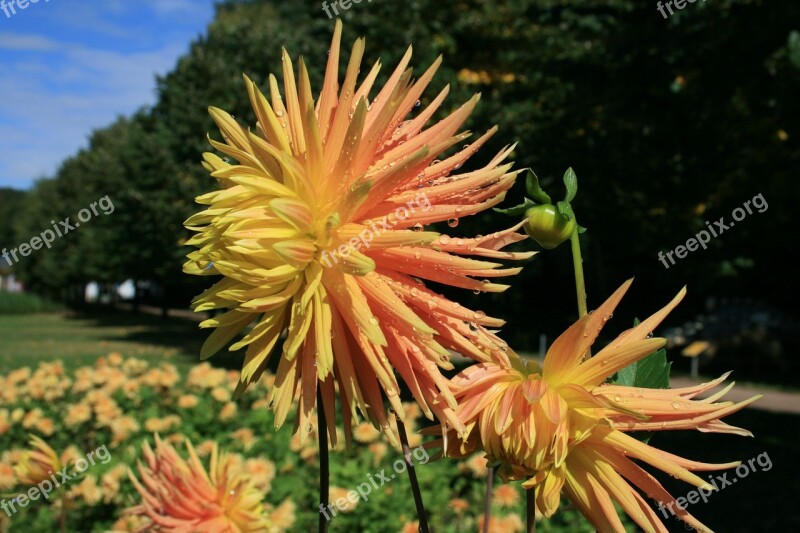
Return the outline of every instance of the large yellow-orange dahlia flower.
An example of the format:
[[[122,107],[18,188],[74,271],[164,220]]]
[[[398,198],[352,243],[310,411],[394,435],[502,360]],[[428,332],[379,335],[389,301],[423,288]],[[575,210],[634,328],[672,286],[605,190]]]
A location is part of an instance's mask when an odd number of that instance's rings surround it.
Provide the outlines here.
[[[154,451],[147,442],[143,445],[144,463],[138,463],[139,480],[131,471],[129,475],[142,500],[141,504],[126,510],[125,515],[146,517],[150,522],[142,531],[150,531],[155,527],[162,531],[181,532],[210,531],[235,533],[267,531],[269,526],[262,504],[263,493],[255,486],[233,456],[220,454],[215,443],[212,451],[209,472],[206,471],[190,442],[186,441],[190,460],[184,460],[172,446],[162,440],[156,434]]]
[[[335,381],[341,394],[342,416],[348,437],[358,409],[377,426],[389,427],[381,390],[400,418],[404,418],[396,373],[404,380],[428,417],[436,415],[463,429],[451,413],[457,405],[439,369],[450,369],[448,348],[485,362],[502,349],[502,342],[484,328],[500,326],[503,322],[463,307],[426,289],[422,279],[475,291],[500,292],[508,287],[486,279],[518,273],[495,262],[462,257],[475,256],[496,259],[523,259],[533,254],[500,251],[504,246],[523,239],[516,228],[466,240],[424,230],[424,225],[476,214],[499,203],[518,175],[506,160],[513,148],[505,148],[483,167],[470,172],[454,173],[496,132],[496,127],[452,155],[437,159],[471,134],[458,131],[479,100],[477,96],[437,123],[425,128],[449,91],[445,87],[427,108],[411,114],[440,64],[439,59],[416,81],[411,80],[410,48],[377,96],[369,97],[381,64],[377,62],[359,86],[357,81],[365,40],[356,40],[341,88],[338,75],[341,26],[337,21],[321,95],[313,100],[307,69],[301,58],[296,76],[289,55],[283,51],[283,100],[275,76],[269,78],[271,100],[267,99],[249,79],[244,79],[259,124],[246,131],[224,110],[210,109],[225,141],[210,143],[237,163],[205,153],[205,165],[221,188],[196,199],[209,208],[187,220],[187,226],[199,233],[188,242],[198,247],[184,267],[189,274],[225,276],[194,302],[195,310],[226,309],[222,316],[201,323],[215,329],[201,351],[203,359],[215,354],[249,325],[255,325],[231,350],[247,349],[239,391],[259,378],[282,332],[288,329],[270,398],[276,412],[276,426],[282,425],[295,398],[299,400],[298,427],[309,427],[319,385],[333,440]]]
[[[609,376],[664,346],[665,340],[648,336],[684,296],[683,289],[672,302],[634,328],[629,329],[588,360],[585,356],[630,284],[629,280],[593,313],[581,318],[555,341],[546,354],[543,367],[533,360],[525,364],[511,351],[494,361],[472,365],[452,380],[451,388],[459,403],[457,415],[468,428],[468,439],[461,441],[453,432],[431,445],[444,447],[447,455],[459,457],[484,449],[490,462],[500,463],[499,472],[504,479],[526,479],[522,486],[536,489],[536,507],[548,518],[558,509],[562,490],[600,532],[624,530],[612,502],[616,502],[645,531],[668,531],[637,489],[667,506],[675,500],[635,459],[706,490],[711,490],[711,484],[691,472],[735,467],[740,463],[708,464],[692,461],[661,451],[625,433],[629,431],[656,431],[685,429],[752,436],[750,432],[724,424],[720,419],[741,409],[761,397],[756,396],[740,403],[717,402],[733,385],[701,401],[693,398],[719,385],[728,375],[698,386],[676,389],[649,389],[605,384]],[[709,530],[687,512],[675,506],[676,515],[699,531]]]

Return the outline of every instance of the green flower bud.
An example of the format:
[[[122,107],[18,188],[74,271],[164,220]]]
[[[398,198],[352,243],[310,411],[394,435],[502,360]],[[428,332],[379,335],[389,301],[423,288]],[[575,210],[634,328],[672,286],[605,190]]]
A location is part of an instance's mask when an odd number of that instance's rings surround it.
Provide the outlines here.
[[[557,206],[548,204],[549,205],[539,205],[528,209],[525,213],[526,221],[523,227],[527,234],[545,249],[553,249],[570,238],[578,226],[574,217],[569,219],[558,211]]]

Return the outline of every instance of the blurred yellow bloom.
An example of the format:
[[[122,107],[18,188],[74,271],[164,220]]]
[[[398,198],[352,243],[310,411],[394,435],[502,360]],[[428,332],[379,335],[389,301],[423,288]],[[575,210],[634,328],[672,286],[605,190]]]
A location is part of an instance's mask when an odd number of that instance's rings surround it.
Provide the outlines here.
[[[233,402],[227,402],[223,407],[220,412],[219,417],[220,421],[228,421],[232,419],[237,416],[238,410],[237,405]]]
[[[136,433],[140,430],[140,424],[132,417],[126,415],[115,419],[111,422],[110,427],[112,434],[112,445],[117,445],[127,440],[132,435]]]
[[[36,423],[34,427],[38,432],[47,437],[52,436],[55,431],[55,424],[53,420],[49,418],[43,418]]]
[[[137,515],[125,515],[118,519],[112,526],[111,533],[138,533],[142,531],[145,531],[150,522],[146,517]]]
[[[418,521],[409,521],[411,522],[406,522],[401,526],[400,533],[418,533],[420,529]]]
[[[357,442],[364,443],[369,443],[374,441],[379,438],[381,434],[373,425],[366,423],[359,423],[353,430],[353,437]]]
[[[80,482],[69,489],[69,497],[73,500],[80,500],[91,506],[97,505],[103,500],[104,494],[102,488],[98,485],[96,476],[88,474]]]
[[[505,147],[483,167],[467,173],[456,172],[498,129],[493,128],[451,156],[438,160],[447,149],[462,144],[471,134],[459,131],[479,101],[478,95],[426,130],[426,125],[444,103],[449,88],[412,115],[442,61],[440,57],[415,81],[411,79],[410,48],[378,94],[369,98],[380,67],[378,62],[359,86],[357,80],[364,49],[364,39],[356,40],[342,84],[339,78],[341,22],[337,21],[319,100],[313,98],[307,69],[301,59],[296,75],[288,53],[283,53],[284,101],[274,75],[269,78],[271,101],[248,78],[244,81],[258,124],[246,129],[222,109],[209,108],[224,140],[209,142],[235,163],[207,152],[204,165],[220,187],[196,199],[207,209],[186,220],[187,227],[198,233],[186,243],[199,249],[189,255],[183,270],[189,274],[224,277],[192,302],[197,312],[221,308],[225,313],[201,323],[201,327],[215,329],[201,350],[201,358],[211,357],[252,324],[253,328],[229,349],[246,349],[238,393],[260,378],[282,333],[288,330],[271,395],[277,428],[283,424],[296,399],[300,438],[305,438],[317,400],[318,386],[328,415],[328,432],[335,445],[337,388],[346,435],[359,412],[377,427],[390,427],[383,395],[400,418],[405,420],[398,379],[404,380],[427,417],[437,416],[464,430],[452,411],[457,405],[440,370],[451,369],[450,349],[485,362],[504,344],[487,329],[504,322],[465,308],[426,288],[422,280],[479,292],[503,292],[508,286],[487,280],[516,274],[519,270],[481,259],[524,259],[534,253],[501,252],[504,247],[525,238],[515,228],[477,238],[456,238],[423,229],[425,225],[449,220],[452,227],[461,219],[500,204],[518,174],[507,161],[514,147]]]
[[[470,505],[467,501],[461,498],[454,498],[448,503],[448,507],[458,514],[460,514],[469,509]]]
[[[43,410],[39,408],[35,408],[27,412],[22,420],[22,426],[26,429],[30,429],[37,425],[44,417]]]
[[[218,531],[261,532],[267,530],[270,525],[262,504],[262,494],[247,478],[241,470],[233,468],[230,455],[219,453],[216,445],[212,451],[209,470],[206,471],[190,442],[186,441],[189,459],[185,461],[175,449],[156,436],[155,451],[146,442],[143,447],[144,463],[140,462],[137,468],[140,478],[130,472],[131,479],[142,500],[140,504],[126,511],[127,515],[148,517],[153,527],[165,532]]]
[[[74,445],[70,445],[62,452],[60,456],[60,460],[61,464],[65,466],[74,464],[78,459],[85,457],[85,454]]]
[[[17,384],[24,383],[30,380],[31,374],[31,369],[27,367],[24,367],[10,371],[6,376],[6,385],[13,385]]]
[[[90,406],[85,404],[75,404],[67,406],[67,410],[64,422],[67,427],[74,427],[89,421],[92,416],[92,411]]]
[[[344,513],[353,512],[358,505],[359,499],[354,502],[347,498],[348,493],[354,491],[339,487],[332,486],[334,487],[330,487],[329,494],[330,503],[336,506],[337,511],[340,511]]]
[[[145,421],[144,426],[146,431],[152,433],[164,433],[180,426],[181,422],[181,418],[176,415],[169,415],[162,418],[150,418]]]
[[[54,474],[61,470],[62,465],[57,453],[46,443],[40,438],[36,436],[31,436],[30,443],[31,448],[23,452],[21,457],[15,466],[15,472],[19,482],[24,485],[33,486],[46,479],[49,479],[51,474]]]
[[[216,441],[209,440],[205,440],[200,444],[196,447],[196,451],[199,456],[204,457],[210,456],[217,445]]]
[[[123,464],[118,464],[101,476],[101,482],[103,497],[103,501],[107,503],[117,502],[122,482],[126,478],[128,470],[127,466]]]
[[[205,362],[193,367],[189,372],[186,381],[187,387],[194,387],[206,389],[212,389],[221,386],[225,383],[226,375],[224,370],[212,368],[209,363]]]
[[[9,411],[6,409],[0,409],[0,435],[6,433],[11,427],[12,423]]]
[[[493,492],[492,501],[501,507],[514,507],[520,500],[520,495],[517,488],[507,484],[496,486]]]
[[[145,372],[149,365],[146,361],[140,359],[132,358],[127,358],[122,365],[123,371],[129,376],[137,376]]]
[[[276,468],[273,462],[265,459],[255,458],[246,460],[243,468],[252,481],[261,492],[266,493],[270,491],[272,482],[276,473]]]
[[[487,466],[488,464],[487,458],[482,454],[477,454],[471,456],[465,463],[464,465],[468,471],[472,473],[473,476],[478,477],[483,477],[487,476],[488,470]]]
[[[0,491],[11,489],[17,485],[17,477],[14,470],[13,466],[11,464],[4,462],[0,462]]]
[[[271,533],[279,533],[291,530],[295,523],[296,519],[295,513],[296,507],[294,503],[290,500],[286,500],[279,506],[270,512],[269,515],[271,526],[268,530]]]
[[[386,455],[388,451],[388,446],[382,442],[376,442],[369,445],[368,449],[370,454],[373,458],[373,464],[377,466]]]
[[[178,406],[183,409],[187,409],[195,407],[198,405],[199,401],[198,397],[192,394],[187,394],[185,395],[181,395],[178,401]]]
[[[249,428],[242,428],[233,432],[231,435],[232,438],[237,441],[241,444],[245,451],[249,450],[254,444],[256,440],[255,435],[253,430]]]
[[[211,391],[211,395],[213,399],[221,403],[225,403],[231,400],[231,392],[223,387],[216,387]]]
[[[711,489],[711,484],[691,472],[732,468],[740,463],[706,464],[684,459],[657,449],[627,435],[626,431],[656,431],[682,429],[750,435],[748,431],[727,425],[720,419],[745,407],[761,396],[738,403],[718,401],[731,387],[700,402],[692,398],[717,386],[725,377],[703,385],[679,389],[645,389],[604,384],[609,376],[661,348],[666,340],[648,336],[685,295],[683,289],[668,305],[634,328],[625,331],[592,358],[583,359],[628,288],[629,280],[593,313],[583,317],[558,338],[546,353],[543,369],[533,360],[525,366],[512,351],[506,358],[470,367],[453,379],[452,387],[459,402],[458,415],[470,430],[464,442],[451,429],[446,454],[460,457],[482,447],[493,461],[502,463],[498,471],[503,479],[526,479],[522,487],[536,489],[536,506],[548,518],[558,509],[562,490],[599,531],[623,531],[614,501],[645,531],[663,531],[663,523],[634,487],[665,505],[674,500],[658,481],[632,460],[636,459],[703,489]],[[675,513],[691,527],[704,532],[708,529],[683,509]]]

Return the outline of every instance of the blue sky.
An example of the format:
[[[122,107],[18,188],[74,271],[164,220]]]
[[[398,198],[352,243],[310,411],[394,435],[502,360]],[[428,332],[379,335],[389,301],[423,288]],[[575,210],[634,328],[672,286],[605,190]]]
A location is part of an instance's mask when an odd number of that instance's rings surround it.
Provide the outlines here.
[[[118,115],[129,115],[140,107],[155,103],[155,75],[169,72],[194,38],[201,34],[213,17],[213,0],[39,0],[22,10],[15,3],[16,14],[5,15],[0,2],[0,136],[3,148],[0,158],[0,187],[29,188],[36,178],[53,176],[60,162],[86,145],[91,130],[110,124]]]

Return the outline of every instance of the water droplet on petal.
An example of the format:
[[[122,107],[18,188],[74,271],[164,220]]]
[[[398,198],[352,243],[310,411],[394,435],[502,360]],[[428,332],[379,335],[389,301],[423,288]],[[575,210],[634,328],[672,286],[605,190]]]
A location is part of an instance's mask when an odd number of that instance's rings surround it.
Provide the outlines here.
[[[447,235],[442,235],[439,240],[441,243],[442,244],[446,245],[447,244],[451,241],[451,238]]]
[[[621,396],[618,394],[614,396],[614,401],[619,402],[622,400]]]
[[[421,231],[425,228],[424,227],[421,223],[417,223],[412,227],[413,231]]]
[[[369,323],[372,325],[377,326],[379,323],[377,317],[373,316],[369,318]]]
[[[414,105],[416,107],[420,106],[421,103],[420,100],[417,100]]]
[[[460,221],[456,218],[451,218],[453,219],[448,220],[448,226],[452,228],[458,226],[459,222]]]

